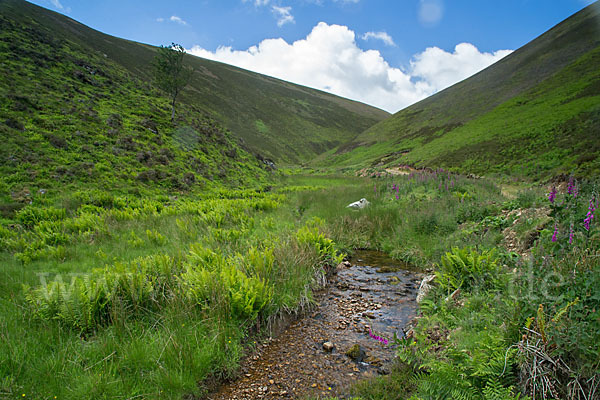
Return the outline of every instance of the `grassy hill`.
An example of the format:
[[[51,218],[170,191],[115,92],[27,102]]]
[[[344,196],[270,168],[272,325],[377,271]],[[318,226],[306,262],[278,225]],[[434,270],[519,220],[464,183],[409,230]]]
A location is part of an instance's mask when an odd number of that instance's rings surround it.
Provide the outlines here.
[[[185,62],[195,70],[190,85],[182,94],[182,101],[209,115],[244,140],[245,144],[254,152],[277,161],[294,163],[307,160],[318,154],[349,140],[368,127],[388,116],[387,112],[363,104],[226,65],[192,56],[186,56]],[[21,60],[50,62],[48,57],[61,64],[69,79],[74,68],[84,66],[73,64],[73,60],[63,60],[56,57],[55,48],[47,42],[66,43],[79,55],[84,55],[89,58],[88,66],[92,71],[102,65],[110,65],[110,69],[117,66],[130,77],[150,82],[151,78],[151,64],[156,48],[142,44],[109,36],[89,28],[67,17],[20,0],[0,0],[0,10],[3,20],[4,51],[9,51],[8,57],[22,56]],[[20,53],[11,43],[13,34],[30,43],[29,54]],[[47,52],[43,53],[34,46],[37,42]],[[13,71],[9,71],[8,80],[12,80]]]
[[[411,176],[376,179],[341,176],[273,174],[267,162],[252,153],[279,154],[279,160],[303,159],[335,144],[339,136],[382,113],[362,105],[230,67],[190,58],[198,66],[194,86],[187,90],[174,125],[170,120],[170,101],[149,83],[147,65],[155,49],[103,35],[60,15],[18,1],[0,0],[0,399],[203,399],[223,382],[252,375],[251,393],[273,397],[279,384],[297,382],[241,368],[243,358],[270,345],[274,330],[297,316],[321,313],[315,292],[322,289],[345,255],[357,248],[379,249],[422,270],[436,269],[434,287],[422,303],[413,334],[389,347],[404,361],[387,375],[360,382],[361,398],[485,398],[522,399],[542,384],[551,386],[555,398],[594,398],[598,368],[600,320],[600,228],[592,210],[598,207],[598,182],[571,181],[569,191],[549,200],[543,189],[525,190],[527,185],[515,185],[511,198],[490,179],[470,179],[459,174],[419,171]],[[448,135],[470,126],[463,140],[477,145],[476,129],[500,125],[509,133],[518,110],[537,124],[554,123],[571,115],[587,116],[587,132],[579,122],[551,146],[556,150],[573,137],[586,137],[584,155],[595,154],[598,109],[597,42],[582,39],[597,36],[584,15],[571,20],[561,50],[551,54],[564,65],[547,76],[521,65],[531,86],[510,98],[502,84],[479,82],[507,99],[458,97],[445,103],[456,119],[421,110],[444,127],[467,113],[451,106],[464,101],[473,115],[448,131]],[[345,345],[338,341],[335,360],[322,353],[316,336],[293,347],[302,363],[268,364],[301,375],[314,392],[286,388],[279,397],[332,395],[346,386],[315,375],[314,354],[326,368],[336,368]],[[377,162],[397,134],[381,135],[382,143],[337,155],[338,165]],[[446,139],[426,132],[426,121],[416,114],[410,127],[432,155]],[[244,140],[231,121],[265,134],[265,149]],[[368,196],[371,206],[362,212],[346,208],[347,203]],[[454,88],[422,103],[434,105]],[[369,374],[348,374],[341,368],[347,382]],[[389,290],[403,290],[396,280],[389,278]],[[579,165],[593,172],[596,159]],[[498,104],[484,112],[483,99]],[[361,299],[363,287],[347,288]],[[370,357],[365,360],[380,368],[381,359]],[[512,250],[536,255],[523,258]],[[407,157],[422,151],[415,145]],[[513,168],[515,156],[502,168]],[[292,158],[291,150],[305,152]],[[542,147],[542,157],[553,153]]]
[[[21,21],[10,18],[14,2],[2,2],[0,16],[0,117],[0,200],[3,216],[9,216],[14,209],[39,198],[86,189],[95,189],[134,194],[176,192],[195,192],[225,186],[259,185],[267,181],[267,166],[241,147],[230,133],[196,106],[185,104],[180,107],[180,116],[176,125],[171,124],[168,100],[146,83],[109,58],[88,49],[76,41],[66,40],[33,18]]]
[[[363,166],[408,164],[422,166],[456,168],[482,174],[497,172],[538,177],[574,171],[580,174],[600,172],[600,145],[598,141],[600,130],[600,4],[594,3],[500,61],[468,79],[397,113],[392,117],[366,130],[350,142],[327,154],[327,164],[341,166]]]

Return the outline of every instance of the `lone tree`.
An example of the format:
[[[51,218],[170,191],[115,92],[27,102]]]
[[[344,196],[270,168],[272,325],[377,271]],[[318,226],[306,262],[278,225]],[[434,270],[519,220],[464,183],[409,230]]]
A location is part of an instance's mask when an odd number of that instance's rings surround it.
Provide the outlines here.
[[[170,95],[172,106],[172,111],[171,120],[173,123],[175,116],[175,106],[177,97],[180,92],[189,82],[192,72],[191,68],[186,68],[183,64],[185,49],[179,44],[172,43],[169,47],[162,46],[158,48],[158,52],[153,61],[154,73],[154,77],[156,82],[159,87]]]

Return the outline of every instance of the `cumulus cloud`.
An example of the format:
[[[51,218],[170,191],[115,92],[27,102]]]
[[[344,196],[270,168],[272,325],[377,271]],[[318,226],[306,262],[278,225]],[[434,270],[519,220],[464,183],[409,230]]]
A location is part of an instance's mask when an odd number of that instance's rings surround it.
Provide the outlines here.
[[[367,32],[360,37],[364,40],[375,39],[383,41],[386,45],[391,46],[396,46],[391,36],[385,32]]]
[[[170,21],[175,22],[182,25],[187,25],[187,22],[185,21],[181,18],[177,16],[174,15],[169,18]]]
[[[187,22],[178,16],[172,15],[172,16],[168,18],[168,21],[174,22],[178,24],[186,26],[187,24]],[[159,17],[160,18],[156,18],[156,21],[160,23],[164,22],[167,20],[165,18]]]
[[[442,0],[419,0],[419,4],[418,17],[422,25],[427,26],[433,26],[437,25],[442,18],[444,10]]]
[[[272,11],[275,16],[276,16],[277,20],[277,24],[280,28],[281,27],[287,23],[294,23],[295,21],[293,15],[291,15],[291,12],[292,8],[288,6],[289,7],[272,6]]]
[[[264,40],[246,50],[235,50],[231,47],[220,47],[214,52],[195,46],[187,51],[198,56],[230,64],[295,83],[323,90],[348,98],[376,106],[391,112],[395,112],[463,79],[493,63],[511,52],[506,50],[489,53],[480,52],[473,44],[464,43],[458,44],[452,52],[433,47],[413,56],[409,65],[405,69],[390,66],[378,50],[362,50],[357,44],[355,33],[346,26],[331,25],[321,22],[313,28],[306,38],[290,43],[281,38]]]
[[[431,47],[413,57],[411,61],[411,71],[412,75],[419,78],[429,86],[432,91],[438,91],[447,87],[476,73],[511,53],[511,50],[501,50],[491,53],[482,53],[473,45],[469,43],[461,43],[457,45],[452,53],[447,52],[437,47]]]

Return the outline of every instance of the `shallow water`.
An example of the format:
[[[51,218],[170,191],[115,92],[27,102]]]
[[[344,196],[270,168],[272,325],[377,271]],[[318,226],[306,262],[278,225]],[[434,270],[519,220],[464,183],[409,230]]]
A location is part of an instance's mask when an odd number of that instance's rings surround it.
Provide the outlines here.
[[[317,295],[318,307],[311,313],[293,323],[276,338],[260,346],[256,353],[244,361],[241,378],[222,387],[211,399],[255,399],[300,398],[306,396],[335,395],[343,397],[347,394],[349,385],[357,380],[385,372],[395,355],[394,333],[399,338],[405,336],[402,329],[415,314],[416,305],[415,301],[420,275],[408,266],[390,258],[383,253],[371,251],[356,251],[351,261],[352,266],[340,269],[331,279],[328,287]],[[365,354],[361,361],[353,361],[344,353],[355,344],[360,345]],[[332,352],[323,350],[323,343],[328,341],[335,346]],[[382,340],[373,339],[372,335],[380,336]],[[384,338],[389,344],[382,343]]]

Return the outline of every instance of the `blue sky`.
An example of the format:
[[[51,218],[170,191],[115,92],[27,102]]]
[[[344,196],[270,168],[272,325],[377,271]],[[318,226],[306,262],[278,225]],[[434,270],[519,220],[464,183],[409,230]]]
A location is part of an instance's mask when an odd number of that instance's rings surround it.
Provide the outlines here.
[[[93,28],[115,36],[155,45],[180,43],[193,54],[225,62],[369,103],[393,112],[465,78],[505,56],[592,2],[583,0],[344,0],[100,0],[34,0],[33,3],[65,14]]]

